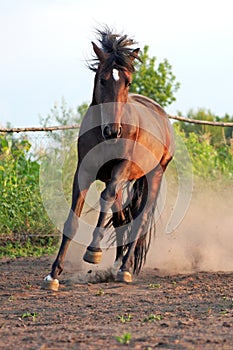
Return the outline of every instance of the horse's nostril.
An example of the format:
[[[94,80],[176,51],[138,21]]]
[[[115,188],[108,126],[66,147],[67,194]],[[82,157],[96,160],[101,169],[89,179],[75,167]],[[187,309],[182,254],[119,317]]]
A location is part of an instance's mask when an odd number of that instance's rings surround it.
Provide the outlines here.
[[[109,126],[105,126],[104,130],[103,131],[103,135],[106,139],[107,138],[111,137],[111,131]]]
[[[118,129],[117,137],[120,137],[122,132],[122,127],[120,125]]]
[[[122,128],[121,126],[112,124],[113,125],[106,125],[103,130],[103,135],[105,139],[112,139],[120,137],[122,132]]]

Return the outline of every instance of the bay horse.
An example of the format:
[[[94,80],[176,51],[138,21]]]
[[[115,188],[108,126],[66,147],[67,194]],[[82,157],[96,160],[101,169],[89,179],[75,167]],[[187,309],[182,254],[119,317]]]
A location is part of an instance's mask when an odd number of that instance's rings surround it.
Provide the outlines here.
[[[136,43],[126,35],[115,34],[108,28],[98,30],[99,45],[92,42],[93,49],[96,57],[88,66],[95,74],[92,101],[81,124],[78,141],[78,163],[73,183],[72,204],[68,217],[64,225],[62,240],[58,254],[52,266],[52,271],[44,280],[49,286],[52,281],[56,280],[63,270],[64,260],[69,244],[76,234],[78,227],[78,223],[89,187],[97,179],[105,183],[105,188],[100,195],[100,211],[97,224],[93,234],[93,238],[85,253],[83,259],[87,262],[97,264],[101,261],[102,251],[100,244],[106,230],[106,222],[110,209],[112,213],[111,222],[115,230],[117,248],[116,261],[119,265],[116,280],[124,282],[132,282],[132,273],[138,273],[145,261],[154,228],[154,212],[163,174],[174,153],[174,140],[172,127],[166,114],[162,107],[154,101],[144,96],[137,94],[130,94],[129,90],[134,70],[134,61],[139,59],[139,48],[134,49],[130,47]],[[122,188],[128,183],[132,183],[126,203],[123,203]]]

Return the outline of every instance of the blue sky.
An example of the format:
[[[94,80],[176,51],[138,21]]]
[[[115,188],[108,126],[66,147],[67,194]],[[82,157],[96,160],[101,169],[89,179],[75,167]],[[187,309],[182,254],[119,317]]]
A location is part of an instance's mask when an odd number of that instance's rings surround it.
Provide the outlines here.
[[[233,116],[233,37],[232,0],[217,1],[203,0],[190,1],[180,0],[156,0],[137,2],[119,0],[114,2],[107,0],[74,0],[0,0],[0,124],[5,125],[8,121],[14,126],[39,126],[39,115],[46,116],[55,102],[60,102],[63,96],[70,107],[75,107],[85,101],[90,102],[93,85],[93,74],[85,67],[85,59],[91,57],[92,53],[91,41],[95,39],[95,29],[100,24],[105,24],[131,36],[138,42],[140,47],[150,45],[149,56],[156,56],[159,62],[167,58],[172,66],[173,71],[181,85],[176,102],[167,108],[167,112],[176,114],[178,109],[185,113],[191,108],[195,109],[204,107],[221,116],[227,113]]]

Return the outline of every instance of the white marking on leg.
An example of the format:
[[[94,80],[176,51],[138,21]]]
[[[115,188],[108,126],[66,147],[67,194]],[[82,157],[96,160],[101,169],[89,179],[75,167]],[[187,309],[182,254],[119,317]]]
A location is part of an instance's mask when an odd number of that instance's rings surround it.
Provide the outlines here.
[[[118,70],[114,68],[112,72],[113,79],[116,81],[118,81],[120,79],[119,72]]]
[[[51,277],[51,274],[47,275],[44,279],[44,281],[52,282],[51,281],[55,282],[59,282],[58,279],[55,279]]]

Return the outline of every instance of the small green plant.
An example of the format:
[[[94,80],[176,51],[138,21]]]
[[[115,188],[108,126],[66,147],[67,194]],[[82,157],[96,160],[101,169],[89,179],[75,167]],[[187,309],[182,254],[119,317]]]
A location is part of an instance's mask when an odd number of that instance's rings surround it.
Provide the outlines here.
[[[32,289],[32,286],[29,282],[26,286],[26,289],[30,289],[28,290]]]
[[[127,322],[131,321],[132,317],[130,314],[125,314],[127,315],[118,315],[117,318],[118,320],[119,318],[120,322],[124,323]]]
[[[101,296],[105,294],[105,293],[103,288],[99,288],[99,289],[96,294],[97,296]]]
[[[35,313],[26,312],[24,313],[23,313],[21,317],[23,318],[21,319],[28,318],[32,318],[33,322],[34,322],[39,315],[38,313],[34,312]]]
[[[117,336],[115,337],[116,341],[120,343],[121,344],[128,345],[130,343],[131,339],[132,338],[131,333],[124,333],[123,336]]]
[[[221,298],[226,302],[228,303],[226,304],[225,304],[221,311],[219,312],[223,315],[227,314],[228,313],[230,312],[228,311],[233,309],[233,298],[228,297],[224,296]]]
[[[161,288],[161,284],[159,284],[149,283],[148,286],[149,289],[152,289]]]
[[[223,315],[229,314],[228,313],[228,311],[226,310],[221,310],[220,314]]]
[[[143,321],[144,322],[148,322],[161,321],[162,319],[162,315],[158,314],[157,315],[153,314],[148,315],[150,316],[144,318]]]

